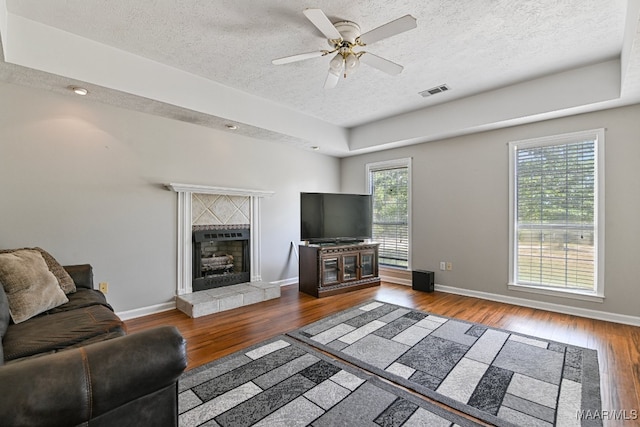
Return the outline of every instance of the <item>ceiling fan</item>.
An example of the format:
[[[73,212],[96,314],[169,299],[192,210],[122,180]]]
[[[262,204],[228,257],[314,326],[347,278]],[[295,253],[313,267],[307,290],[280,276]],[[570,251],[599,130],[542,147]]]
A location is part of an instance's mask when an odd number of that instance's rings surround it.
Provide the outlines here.
[[[280,65],[328,55],[336,53],[329,63],[329,71],[324,84],[324,88],[334,88],[343,74],[345,78],[357,70],[361,62],[391,75],[396,75],[402,72],[403,66],[366,51],[354,51],[357,47],[362,47],[417,27],[416,20],[412,15],[407,15],[387,23],[363,34],[357,24],[350,21],[331,22],[322,10],[310,8],[303,11],[304,15],[317,27],[328,40],[331,50],[321,50],[294,55],[272,60],[273,65]]]

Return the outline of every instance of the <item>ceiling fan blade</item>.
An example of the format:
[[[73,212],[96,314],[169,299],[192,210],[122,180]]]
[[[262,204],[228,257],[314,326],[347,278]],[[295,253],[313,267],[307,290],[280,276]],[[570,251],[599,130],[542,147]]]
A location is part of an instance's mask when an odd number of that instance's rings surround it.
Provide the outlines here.
[[[359,41],[364,45],[368,45],[385,38],[387,38],[412,29],[416,28],[417,26],[416,18],[410,15],[406,15],[374,29],[360,36]]]
[[[326,55],[325,51],[315,51],[313,52],[309,52],[285,57],[272,60],[272,64],[276,65],[280,65],[295,62],[304,60],[318,57]]]
[[[360,56],[360,61],[372,67],[391,75],[397,75],[401,73],[404,67],[391,61],[365,51],[361,57]]]
[[[341,35],[322,10],[318,9],[308,8],[303,11],[304,15],[318,28],[327,39],[336,40],[342,39]]]
[[[336,87],[338,83],[340,78],[340,73],[336,74],[333,70],[330,69],[324,84],[324,88],[327,89],[335,88]]]

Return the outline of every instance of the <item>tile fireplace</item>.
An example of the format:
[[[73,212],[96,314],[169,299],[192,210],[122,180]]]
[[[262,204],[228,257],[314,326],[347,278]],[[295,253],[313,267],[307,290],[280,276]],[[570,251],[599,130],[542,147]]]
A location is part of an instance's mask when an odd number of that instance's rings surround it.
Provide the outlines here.
[[[269,191],[251,190],[172,183],[165,186],[178,194],[178,227],[176,307],[193,318],[262,301],[280,296],[280,286],[262,281],[261,272],[261,200],[274,194]]]

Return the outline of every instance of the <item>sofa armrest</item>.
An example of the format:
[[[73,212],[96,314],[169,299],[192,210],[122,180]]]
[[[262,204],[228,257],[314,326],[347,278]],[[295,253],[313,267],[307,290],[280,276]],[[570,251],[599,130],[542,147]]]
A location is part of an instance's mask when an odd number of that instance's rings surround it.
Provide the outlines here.
[[[80,265],[63,266],[66,271],[70,275],[77,287],[90,289],[94,289],[93,279],[93,275],[92,266],[89,264],[82,264]]]
[[[26,425],[50,426],[59,425],[78,425],[118,408],[127,403],[153,393],[175,383],[186,367],[185,341],[175,327],[165,326],[70,350],[4,365],[0,369],[0,418],[3,426]]]

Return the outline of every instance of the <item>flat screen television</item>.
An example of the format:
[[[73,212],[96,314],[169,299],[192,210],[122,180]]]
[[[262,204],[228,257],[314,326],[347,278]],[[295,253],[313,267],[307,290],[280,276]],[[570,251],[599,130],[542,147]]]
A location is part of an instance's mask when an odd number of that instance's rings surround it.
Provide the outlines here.
[[[301,240],[315,242],[361,241],[372,237],[372,200],[371,195],[338,193],[312,193],[302,192],[300,196],[301,216]]]

